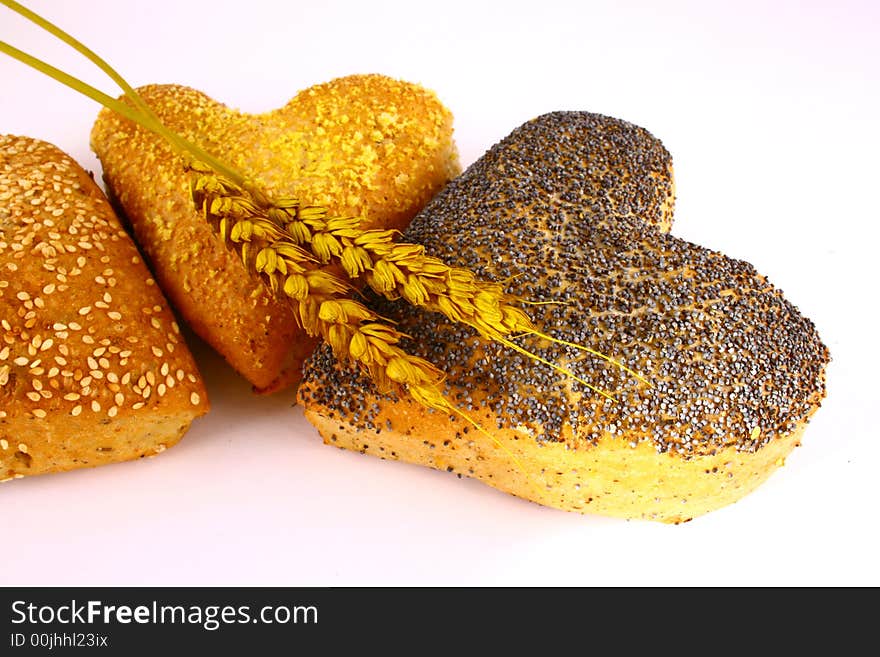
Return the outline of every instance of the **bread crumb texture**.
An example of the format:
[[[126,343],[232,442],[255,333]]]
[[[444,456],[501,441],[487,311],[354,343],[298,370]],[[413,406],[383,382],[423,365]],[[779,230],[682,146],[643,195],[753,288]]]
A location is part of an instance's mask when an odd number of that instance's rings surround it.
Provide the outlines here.
[[[170,310],[136,248],[98,187],[78,164],[54,146],[28,137],[0,136],[0,392],[0,480],[103,464],[157,454],[178,441],[193,420],[209,410],[201,377]]]
[[[172,85],[152,85],[137,90],[168,127],[238,169],[275,197],[295,197],[305,204],[325,206],[333,216],[364,216],[366,228],[384,227],[402,229],[439,189],[460,172],[452,131],[452,116],[432,92],[419,86],[378,75],[354,75],[308,88],[280,109],[256,115],[236,111],[191,88]],[[189,190],[190,178],[182,160],[163,139],[104,109],[92,130],[92,145],[102,163],[107,186],[122,207],[167,296],[189,325],[259,390],[272,391],[298,383],[303,360],[318,343],[299,330],[289,302],[275,299],[245,268],[194,209]]]
[[[539,117],[518,128],[448,186],[416,217],[405,235],[451,265],[470,267],[486,279],[504,281],[509,292],[542,305],[526,306],[539,327],[551,336],[607,354],[649,379],[651,387],[607,361],[572,346],[522,336],[514,341],[545,359],[568,367],[582,380],[613,395],[613,401],[515,351],[482,341],[472,330],[402,304],[373,299],[371,306],[411,337],[404,346],[447,372],[446,395],[493,434],[493,441],[457,417],[426,410],[408,400],[379,394],[361,373],[335,362],[328,348],[320,348],[308,363],[299,399],[326,442],[386,458],[405,460],[477,478],[504,491],[564,510],[679,523],[742,498],[784,462],[825,393],[824,372],[829,356],[814,327],[767,279],[747,263],[669,235],[674,197],[671,157],[659,141],[643,129],[620,120],[583,112],[558,112]]]

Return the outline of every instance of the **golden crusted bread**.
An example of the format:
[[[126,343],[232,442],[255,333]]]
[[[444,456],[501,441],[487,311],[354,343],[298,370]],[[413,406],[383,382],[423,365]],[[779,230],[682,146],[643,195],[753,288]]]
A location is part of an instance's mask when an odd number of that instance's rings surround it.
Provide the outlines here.
[[[208,411],[207,397],[200,375],[169,308],[132,241],[94,181],[76,162],[52,145],[28,137],[0,136],[0,399],[0,480],[99,465],[157,454],[178,441],[194,419]]]
[[[405,346],[447,372],[446,395],[492,434],[492,439],[456,417],[430,411],[406,398],[379,394],[359,372],[335,362],[329,349],[319,348],[308,362],[298,398],[326,443],[386,458],[403,460],[474,477],[502,490],[553,507],[587,513],[679,523],[735,501],[764,481],[799,443],[804,426],[824,396],[824,370],[829,355],[811,323],[750,265],[669,235],[673,195],[671,158],[660,142],[643,129],[615,119],[587,113],[561,112],[542,116],[518,128],[446,188],[415,218],[404,237],[451,264],[473,268],[484,278],[506,281],[510,292],[532,301],[554,303],[527,306],[539,327],[554,337],[598,350],[648,378],[650,386],[607,361],[573,347],[522,336],[515,341],[544,358],[568,367],[585,381],[613,395],[615,402],[512,350],[480,340],[472,330],[402,304],[376,300],[371,305],[411,337]]]
[[[248,115],[229,108],[192,89],[179,86],[149,86],[138,90],[167,126],[253,178],[274,196],[295,196],[307,204],[326,206],[333,215],[363,215],[368,227],[404,228],[420,208],[460,170],[452,134],[452,116],[434,94],[418,86],[376,75],[356,75],[317,85],[299,93],[284,107],[262,115]],[[271,391],[299,382],[303,360],[317,344],[299,329],[289,304],[273,298],[244,268],[195,210],[189,192],[189,174],[162,139],[106,110],[101,112],[92,132],[92,145],[103,165],[105,181],[133,227],[137,239],[148,256],[161,286],[183,318],[258,390]]]

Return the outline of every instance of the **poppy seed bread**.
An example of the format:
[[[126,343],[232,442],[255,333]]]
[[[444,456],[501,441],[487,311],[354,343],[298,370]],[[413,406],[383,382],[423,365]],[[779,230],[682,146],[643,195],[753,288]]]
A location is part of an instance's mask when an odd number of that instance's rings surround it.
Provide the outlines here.
[[[308,363],[298,398],[326,443],[390,459],[400,459],[480,479],[496,488],[546,505],[584,513],[681,522],[738,500],[766,479],[800,441],[805,426],[825,395],[824,370],[829,356],[812,323],[751,265],[669,235],[673,197],[671,157],[661,143],[644,129],[616,119],[583,112],[557,112],[529,121],[499,143],[441,192],[415,219],[404,236],[450,264],[472,268],[482,277],[505,282],[510,293],[540,304],[526,306],[539,329],[553,337],[603,352],[646,378],[650,385],[614,364],[571,346],[522,336],[515,341],[543,358],[570,368],[578,377],[612,396],[612,400],[510,349],[481,340],[474,331],[408,305],[373,299],[372,307],[410,337],[404,346],[413,354],[427,358],[445,372],[448,399],[487,429],[491,438],[458,417],[428,410],[406,398],[379,394],[359,371],[336,362],[327,348],[319,348]]]

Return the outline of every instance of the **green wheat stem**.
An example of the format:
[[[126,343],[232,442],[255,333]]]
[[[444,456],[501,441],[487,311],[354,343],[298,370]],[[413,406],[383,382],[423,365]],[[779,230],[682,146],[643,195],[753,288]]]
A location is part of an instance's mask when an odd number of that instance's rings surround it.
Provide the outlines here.
[[[129,84],[102,58],[84,44],[71,35],[49,21],[14,0],[0,0],[0,3],[29,20],[56,37],[83,55],[97,66],[117,84],[142,112],[156,119],[150,108],[143,101]]]
[[[13,0],[0,0],[1,4],[34,23],[83,55],[116,83],[135,107],[137,111],[132,111],[124,104],[76,78],[0,40],[0,51],[37,70],[129,119],[162,137],[180,151],[188,154],[201,161],[219,173],[239,184],[245,184],[246,180],[244,176],[209,153],[175,133],[167,129],[131,85],[104,60],[82,43],[47,20]]]
[[[0,51],[61,83],[118,113],[123,116],[142,125],[143,118],[137,110],[49,64],[18,49],[3,41],[0,41]]]

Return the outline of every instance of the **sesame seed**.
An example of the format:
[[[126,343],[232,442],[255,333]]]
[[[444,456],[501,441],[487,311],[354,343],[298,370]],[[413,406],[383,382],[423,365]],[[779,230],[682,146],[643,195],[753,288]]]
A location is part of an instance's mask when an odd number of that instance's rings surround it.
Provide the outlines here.
[[[190,396],[190,400],[192,405],[198,405],[200,402],[200,395],[196,392],[192,392]]]

